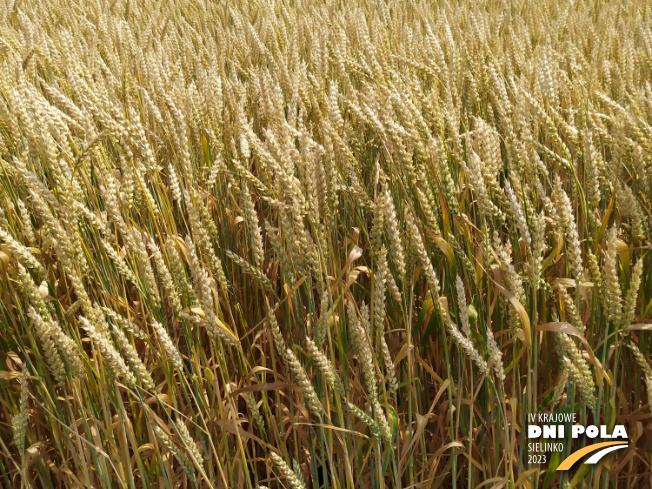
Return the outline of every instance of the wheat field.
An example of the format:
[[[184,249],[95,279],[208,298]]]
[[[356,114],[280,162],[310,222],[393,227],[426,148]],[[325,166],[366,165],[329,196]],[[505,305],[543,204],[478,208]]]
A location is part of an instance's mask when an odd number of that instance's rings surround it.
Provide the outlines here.
[[[0,15],[0,484],[8,488],[502,488],[648,488],[652,486],[652,207],[652,4],[646,1],[552,0],[234,0],[1,0]],[[573,442],[541,463],[533,463],[527,437],[528,413],[575,412],[579,423],[626,427],[629,445],[598,463],[556,472],[561,459],[589,440]]]

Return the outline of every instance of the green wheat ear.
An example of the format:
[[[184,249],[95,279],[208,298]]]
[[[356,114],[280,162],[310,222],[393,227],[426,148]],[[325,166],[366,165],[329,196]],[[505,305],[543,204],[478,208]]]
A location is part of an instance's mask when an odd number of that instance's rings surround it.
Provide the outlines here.
[[[474,325],[478,318],[478,313],[474,306],[471,303],[468,307],[468,314],[469,322]]]

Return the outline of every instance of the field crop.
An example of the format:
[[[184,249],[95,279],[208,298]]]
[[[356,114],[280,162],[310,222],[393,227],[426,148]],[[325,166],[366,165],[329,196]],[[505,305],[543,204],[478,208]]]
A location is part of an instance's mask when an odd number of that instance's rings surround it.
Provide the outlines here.
[[[0,484],[12,488],[474,488],[643,488],[652,486],[652,206],[652,6],[648,1],[549,0],[441,1],[353,0],[1,0],[0,17]],[[629,445],[593,465],[579,464],[567,472],[555,471],[564,456],[593,440],[583,439],[533,460],[527,437],[528,413],[575,413],[578,423],[626,427]]]

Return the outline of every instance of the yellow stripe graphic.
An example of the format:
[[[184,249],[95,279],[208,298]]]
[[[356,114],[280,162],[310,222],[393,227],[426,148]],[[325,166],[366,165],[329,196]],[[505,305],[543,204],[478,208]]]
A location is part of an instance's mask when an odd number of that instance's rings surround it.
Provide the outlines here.
[[[616,441],[612,442],[605,442],[593,444],[583,448],[574,452],[570,455],[558,466],[557,471],[569,470],[578,460],[588,454],[605,447],[616,445],[626,445],[626,443],[622,441]]]

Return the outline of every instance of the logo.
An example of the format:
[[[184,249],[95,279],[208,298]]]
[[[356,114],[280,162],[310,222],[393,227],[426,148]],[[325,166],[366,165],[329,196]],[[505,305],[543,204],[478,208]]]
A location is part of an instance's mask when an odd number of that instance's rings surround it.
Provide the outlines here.
[[[596,452],[583,463],[588,464],[595,464],[600,461],[603,457],[609,453],[619,449],[626,448],[629,444],[615,441],[617,442],[605,442],[592,444],[574,452],[570,455],[558,466],[556,470],[559,471],[569,470],[573,465],[583,457],[593,452]]]
[[[628,447],[628,436],[624,425],[617,425],[610,431],[607,425],[589,425],[579,424],[577,420],[577,413],[566,413],[528,413],[528,425],[527,432],[529,457],[528,462],[537,464],[546,463],[548,459],[547,454],[556,452],[560,453],[567,452],[566,448],[575,440],[599,440],[575,451],[567,455],[557,467],[556,471],[566,471],[583,458],[590,455],[583,463],[588,464],[596,464],[605,456],[610,453]]]

